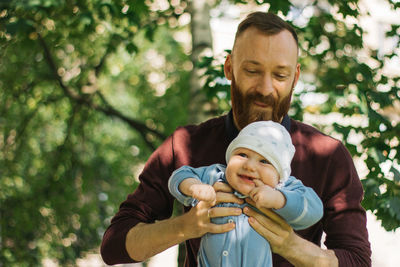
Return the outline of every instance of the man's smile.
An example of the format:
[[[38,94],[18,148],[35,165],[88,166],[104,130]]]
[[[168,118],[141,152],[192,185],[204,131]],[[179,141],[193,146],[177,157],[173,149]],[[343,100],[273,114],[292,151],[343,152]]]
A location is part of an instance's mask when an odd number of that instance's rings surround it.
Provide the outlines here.
[[[263,102],[259,101],[255,101],[253,102],[255,106],[263,108],[268,108],[271,107],[267,104]]]

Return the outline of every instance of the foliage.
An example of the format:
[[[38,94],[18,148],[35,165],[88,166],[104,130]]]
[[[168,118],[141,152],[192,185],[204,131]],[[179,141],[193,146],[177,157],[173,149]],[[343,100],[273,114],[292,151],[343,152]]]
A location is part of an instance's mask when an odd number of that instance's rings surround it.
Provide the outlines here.
[[[192,67],[187,50],[173,35],[180,31],[188,32],[188,25],[181,23],[188,14],[188,1],[33,0],[15,1],[0,1],[0,258],[0,262],[7,266],[37,266],[46,258],[56,259],[60,265],[74,265],[75,260],[100,244],[101,236],[122,200],[138,183],[135,177],[151,152],[179,125],[186,124],[189,100],[189,73]],[[400,174],[398,166],[399,140],[395,133],[400,133],[398,122],[388,115],[387,108],[399,101],[399,78],[386,75],[383,71],[388,59],[396,57],[395,53],[383,54],[363,46],[362,38],[365,34],[356,22],[361,15],[356,1],[310,1],[298,7],[288,1],[269,1],[269,10],[286,16],[298,30],[300,41],[303,89],[297,92],[290,115],[299,119],[310,113],[324,115],[334,112],[342,115],[342,119],[331,125],[321,124],[315,125],[328,133],[340,134],[352,154],[364,161],[369,171],[363,182],[365,190],[364,207],[374,212],[388,231],[400,226],[399,193]],[[222,62],[213,56],[199,61],[200,66],[206,69],[207,85],[203,92],[219,106],[218,113],[227,111],[229,107],[230,89],[223,77]],[[307,106],[300,100],[312,94],[325,98],[326,102],[313,106]],[[392,25],[386,34],[395,38],[399,33],[399,25]],[[348,124],[345,120],[356,117],[363,121],[356,126]],[[248,1],[234,0],[235,4],[248,5]],[[314,14],[306,17],[305,10],[312,8]],[[388,1],[394,10],[400,3]],[[361,51],[370,55],[363,58]],[[354,142],[353,135],[361,137]],[[264,1],[254,1],[258,5]]]
[[[400,227],[400,168],[398,159],[400,150],[399,139],[400,127],[399,120],[393,112],[392,106],[400,104],[399,76],[386,74],[385,70],[391,59],[397,59],[396,50],[400,49],[400,29],[399,25],[389,25],[390,29],[386,33],[386,37],[392,40],[395,44],[392,50],[385,54],[379,51],[363,46],[366,33],[357,23],[362,16],[369,16],[360,11],[358,0],[348,1],[329,0],[329,3],[321,1],[311,1],[293,6],[289,1],[257,1],[254,3],[261,5],[268,2],[269,11],[284,15],[297,29],[301,54],[300,59],[303,74],[301,78],[303,87],[299,92],[295,91],[295,97],[291,107],[291,117],[302,120],[305,113],[318,115],[339,114],[340,120],[327,125],[330,116],[325,116],[326,119],[315,122],[315,126],[329,134],[333,134],[342,140],[355,158],[363,160],[368,172],[362,181],[365,192],[363,206],[375,214],[387,231]],[[220,81],[224,74],[220,61],[205,57],[203,66],[207,69],[206,74],[208,78],[205,91],[221,105],[225,106],[229,100],[230,86]],[[301,102],[306,96],[325,99],[322,103],[310,106]],[[400,9],[400,4],[395,1],[386,1],[394,9]],[[305,10],[312,11],[312,16],[306,14]],[[348,122],[355,121],[356,125]]]
[[[0,235],[0,262],[8,266],[40,266],[43,258],[54,258],[61,266],[72,265],[85,252],[99,246],[104,231],[122,199],[136,187],[136,172],[154,149],[177,126],[186,122],[186,107],[182,104],[188,97],[186,90],[189,78],[190,62],[181,45],[170,35],[179,29],[175,20],[180,16],[169,14],[171,8],[160,11],[141,1],[131,1],[130,6],[123,1],[65,1],[33,0],[29,1],[9,1],[0,3],[0,86]],[[154,43],[153,38],[162,41]]]

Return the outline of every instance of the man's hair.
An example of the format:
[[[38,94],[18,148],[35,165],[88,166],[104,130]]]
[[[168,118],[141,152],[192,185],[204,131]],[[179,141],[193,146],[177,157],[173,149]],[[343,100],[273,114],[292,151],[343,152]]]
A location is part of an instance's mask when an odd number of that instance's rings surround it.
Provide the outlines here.
[[[239,25],[235,37],[235,44],[237,39],[244,31],[250,27],[254,27],[267,35],[274,35],[279,33],[284,30],[288,30],[292,35],[295,40],[298,46],[298,38],[296,33],[293,27],[288,23],[276,15],[272,13],[260,12],[253,12],[248,15]]]

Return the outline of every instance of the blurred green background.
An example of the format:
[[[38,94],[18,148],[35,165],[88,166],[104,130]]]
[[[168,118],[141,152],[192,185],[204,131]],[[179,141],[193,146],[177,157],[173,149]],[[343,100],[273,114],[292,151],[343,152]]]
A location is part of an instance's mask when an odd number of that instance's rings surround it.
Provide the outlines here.
[[[383,49],[366,45],[365,39],[369,32],[358,23],[369,16],[361,0],[293,1],[205,1],[161,0],[157,1],[89,0],[0,0],[0,266],[41,266],[44,259],[52,259],[62,266],[72,266],[88,252],[97,251],[103,234],[119,204],[138,184],[137,175],[152,151],[178,126],[200,121],[229,111],[230,87],[223,77],[222,64],[226,53],[212,50],[215,38],[211,33],[210,20],[235,16],[227,12],[227,6],[236,6],[241,16],[255,9],[275,12],[293,24],[298,31],[302,69],[301,81],[296,89],[290,115],[297,119],[311,121],[315,127],[342,140],[366,172],[360,173],[365,191],[364,207],[375,215],[388,232],[400,227],[400,175],[399,160],[400,106],[399,75],[392,71],[394,65],[399,63],[399,24],[387,22],[381,25],[382,38],[390,42],[389,48]],[[400,11],[400,2],[393,0],[380,0],[394,12]]]

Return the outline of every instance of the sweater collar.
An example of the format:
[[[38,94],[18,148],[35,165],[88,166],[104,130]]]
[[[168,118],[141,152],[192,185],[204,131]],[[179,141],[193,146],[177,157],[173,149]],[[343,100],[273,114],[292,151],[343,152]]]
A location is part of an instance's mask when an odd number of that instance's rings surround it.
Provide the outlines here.
[[[227,134],[229,142],[230,142],[238,135],[239,131],[236,127],[234,123],[233,117],[233,113],[232,109],[231,109],[225,118],[225,125],[227,130]],[[290,131],[290,119],[288,115],[286,114],[283,119],[281,123],[286,129],[289,133]]]

